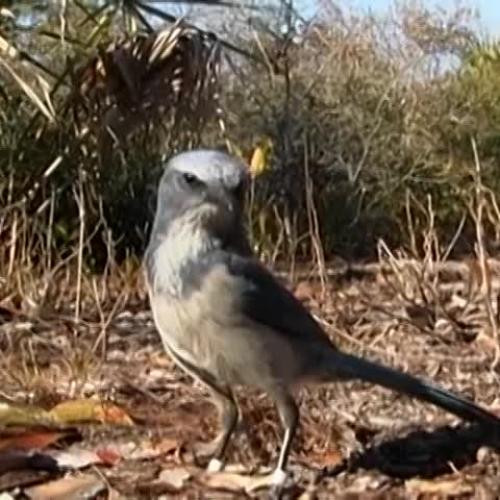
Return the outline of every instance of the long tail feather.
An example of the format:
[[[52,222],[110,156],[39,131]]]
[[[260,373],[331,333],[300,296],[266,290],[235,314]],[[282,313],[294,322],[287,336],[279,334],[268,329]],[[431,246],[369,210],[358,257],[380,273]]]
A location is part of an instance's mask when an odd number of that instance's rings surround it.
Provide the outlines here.
[[[338,351],[334,351],[329,362],[333,372],[338,376],[370,382],[398,392],[411,396],[439,407],[467,421],[476,421],[500,431],[500,418],[462,397],[445,390],[433,384],[429,383],[407,374],[349,354]]]

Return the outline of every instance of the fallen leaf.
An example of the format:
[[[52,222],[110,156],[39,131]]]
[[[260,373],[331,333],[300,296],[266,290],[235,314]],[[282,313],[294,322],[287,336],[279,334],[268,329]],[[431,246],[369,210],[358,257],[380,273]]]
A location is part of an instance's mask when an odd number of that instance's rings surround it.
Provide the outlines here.
[[[67,435],[65,433],[50,431],[25,431],[13,434],[6,434],[0,435],[0,450],[13,449],[32,450],[41,450],[56,442]]]
[[[305,281],[300,281],[296,287],[295,286],[294,295],[301,301],[305,301],[309,299],[314,295],[314,291],[312,285],[309,283]]]
[[[153,446],[154,449],[163,454],[166,454],[171,452],[174,451],[179,448],[179,443],[176,439],[168,438],[164,438]]]
[[[91,499],[104,490],[106,486],[103,480],[92,474],[86,474],[75,477],[68,477],[32,487],[25,490],[25,494],[32,500],[70,500],[79,499],[77,500]]]
[[[158,482],[165,483],[172,486],[176,489],[180,490],[184,485],[193,475],[186,469],[182,467],[177,467],[170,469],[166,469],[161,472],[158,478]]]
[[[273,485],[273,471],[267,474],[261,474],[251,475],[241,474],[223,471],[219,473],[203,473],[200,478],[204,484],[212,488],[221,488],[236,491],[245,491],[246,493],[250,493],[256,490],[269,487]]]
[[[99,458],[100,459],[102,464],[110,466],[114,465],[118,462],[119,462],[122,457],[119,453],[113,450],[107,449],[100,449],[95,451],[95,453]]]
[[[343,459],[341,454],[338,450],[330,449],[320,454],[313,454],[311,459],[314,463],[319,465],[323,467],[334,467],[342,463]]]
[[[131,442],[123,443],[117,443],[113,448],[120,456],[122,458],[129,460],[139,460],[150,459],[169,454],[179,449],[180,445],[178,441],[174,439],[166,438],[158,442],[155,442],[150,440],[146,440],[140,443]]]
[[[76,469],[80,469],[97,464],[103,464],[103,460],[96,451],[74,448],[76,449],[64,450],[55,450],[50,452],[50,456],[54,459],[61,468]]]
[[[86,422],[97,421],[103,423],[126,425],[134,425],[132,420],[124,410],[113,404],[106,401],[101,401],[97,399],[81,399],[62,402],[50,410],[49,414],[58,421],[64,423]]]
[[[466,483],[460,478],[456,478],[452,479],[433,481],[417,479],[412,479],[405,482],[405,486],[408,492],[415,494],[438,494],[448,496],[454,496],[472,493],[472,489],[471,485]]]
[[[42,409],[34,406],[12,404],[10,403],[0,402],[0,426],[22,425],[27,426],[42,425],[40,426],[52,425],[55,423],[53,418],[49,413]]]

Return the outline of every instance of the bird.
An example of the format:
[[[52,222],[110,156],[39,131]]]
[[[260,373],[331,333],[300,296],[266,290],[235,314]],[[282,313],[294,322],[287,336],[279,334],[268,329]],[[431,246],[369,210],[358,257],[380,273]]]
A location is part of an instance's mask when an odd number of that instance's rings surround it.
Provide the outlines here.
[[[478,405],[431,382],[341,350],[320,325],[307,308],[253,251],[246,227],[245,204],[250,178],[249,167],[241,158],[222,151],[200,148],[177,153],[165,161],[159,183],[154,219],[143,261],[146,285],[153,318],[165,349],[179,367],[206,386],[219,410],[220,431],[214,440],[207,445],[212,454],[206,472],[219,472],[224,469],[226,449],[241,417],[235,394],[237,388],[246,387],[265,393],[275,404],[284,432],[276,465],[271,468],[269,484],[279,487],[290,477],[288,464],[292,444],[299,424],[300,414],[294,395],[295,389],[304,385],[357,380],[373,383],[434,405],[464,420],[477,422],[496,433],[500,428],[500,418]]]

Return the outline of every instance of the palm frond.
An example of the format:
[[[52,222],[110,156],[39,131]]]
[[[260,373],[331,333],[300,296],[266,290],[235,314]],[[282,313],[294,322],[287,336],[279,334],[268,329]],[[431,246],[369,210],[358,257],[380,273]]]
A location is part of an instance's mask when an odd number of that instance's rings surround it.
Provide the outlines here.
[[[78,73],[74,84],[75,92],[72,96],[87,122],[97,124],[102,139],[104,134],[120,142],[140,127],[168,117],[177,121],[188,120],[196,127],[207,120],[216,110],[216,90],[218,65],[220,60],[220,48],[216,37],[185,26],[180,21],[170,27],[149,35],[137,34],[129,38],[123,37],[105,47],[99,47],[98,54],[85,64]]]

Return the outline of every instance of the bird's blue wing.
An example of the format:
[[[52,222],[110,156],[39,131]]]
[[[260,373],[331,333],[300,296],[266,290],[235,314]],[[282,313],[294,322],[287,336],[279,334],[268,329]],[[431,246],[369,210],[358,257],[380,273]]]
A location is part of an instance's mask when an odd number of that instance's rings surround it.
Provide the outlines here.
[[[331,342],[324,331],[314,319],[306,308],[285,286],[278,282],[271,272],[256,260],[239,256],[234,254],[227,256],[226,262],[229,272],[241,283],[241,295],[239,302],[243,313],[252,320],[271,328],[298,341],[304,341],[325,342],[331,348]]]

